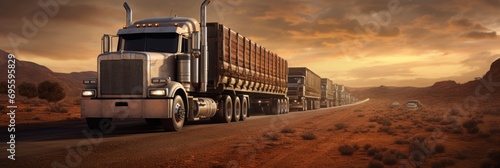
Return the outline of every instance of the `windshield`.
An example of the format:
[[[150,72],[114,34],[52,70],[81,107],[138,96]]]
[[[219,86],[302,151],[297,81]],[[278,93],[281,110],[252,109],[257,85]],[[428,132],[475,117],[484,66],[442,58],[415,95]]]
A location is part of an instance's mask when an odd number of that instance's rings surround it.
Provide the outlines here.
[[[124,47],[123,50],[126,51],[139,51],[156,52],[177,53],[179,40],[179,35],[175,33],[151,33],[147,34],[128,34],[120,35],[120,38],[123,39],[124,43],[119,45]]]
[[[303,83],[303,78],[301,77],[292,77],[288,78],[288,83],[298,83],[299,84]]]

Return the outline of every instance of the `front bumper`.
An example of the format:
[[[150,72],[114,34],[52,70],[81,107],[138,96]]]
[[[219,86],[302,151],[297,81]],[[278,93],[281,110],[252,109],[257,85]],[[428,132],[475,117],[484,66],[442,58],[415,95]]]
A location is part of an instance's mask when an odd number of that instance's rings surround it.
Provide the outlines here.
[[[124,99],[88,99],[86,100],[82,100],[81,105],[81,117],[84,118],[172,118],[172,112],[170,111],[172,108],[173,99],[144,99],[140,100]]]
[[[300,101],[295,102],[291,101],[289,103],[289,109],[303,109],[303,107],[304,107],[302,102]]]

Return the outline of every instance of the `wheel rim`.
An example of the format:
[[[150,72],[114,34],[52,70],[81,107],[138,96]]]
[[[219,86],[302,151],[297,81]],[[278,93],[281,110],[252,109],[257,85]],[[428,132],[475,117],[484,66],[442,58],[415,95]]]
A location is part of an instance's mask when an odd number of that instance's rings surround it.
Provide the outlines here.
[[[240,121],[241,120],[242,120],[246,119],[247,115],[248,110],[247,112],[248,107],[247,105],[246,98],[243,98],[241,113]]]
[[[234,111],[233,115],[234,119],[235,122],[239,121],[239,120],[241,116],[241,102],[239,98],[240,97],[235,97],[234,100],[234,107],[233,111]]]
[[[175,120],[176,123],[177,121],[177,123],[183,120],[184,120],[184,110],[183,106],[184,106],[182,101],[178,101],[178,100],[177,98],[175,102],[174,103],[174,107],[173,105],[174,111],[173,109],[174,116],[173,116]]]
[[[227,116],[224,116],[228,119],[231,119],[232,117],[233,110],[232,109],[232,104],[231,99],[228,95],[225,101],[225,115]]]

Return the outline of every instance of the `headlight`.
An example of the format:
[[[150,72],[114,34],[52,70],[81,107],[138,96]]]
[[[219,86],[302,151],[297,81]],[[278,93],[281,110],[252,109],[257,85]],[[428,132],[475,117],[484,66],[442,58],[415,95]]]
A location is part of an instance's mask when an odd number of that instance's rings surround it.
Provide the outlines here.
[[[149,95],[152,96],[166,96],[166,89],[153,89],[149,90]]]
[[[262,101],[260,100],[258,100],[258,103],[262,103]]]
[[[293,102],[297,102],[297,100],[293,100]]]
[[[88,85],[93,85],[97,84],[97,79],[95,78],[88,78],[90,79],[85,79],[83,80],[83,84]]]
[[[83,90],[82,93],[82,97],[95,97],[95,90]]]

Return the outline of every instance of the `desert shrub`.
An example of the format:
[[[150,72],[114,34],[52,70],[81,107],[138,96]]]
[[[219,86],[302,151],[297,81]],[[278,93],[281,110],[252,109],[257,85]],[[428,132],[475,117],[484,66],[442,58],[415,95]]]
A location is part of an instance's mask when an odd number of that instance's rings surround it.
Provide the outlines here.
[[[342,155],[352,155],[356,150],[353,146],[349,145],[343,145],[339,147],[338,150],[341,154]]]
[[[66,95],[63,88],[61,87],[59,83],[55,82],[45,81],[43,82],[38,84],[37,90],[38,92],[38,96],[40,99],[44,99],[50,102],[56,102],[62,100]]]
[[[379,116],[373,116],[369,118],[369,122],[377,122],[379,120]]]
[[[398,161],[395,155],[391,154],[385,154],[382,160],[382,162],[386,165],[395,165]]]
[[[336,129],[339,130],[344,129],[348,127],[346,124],[342,123],[337,123],[339,124],[335,124]]]
[[[55,103],[50,105],[44,110],[48,112],[52,112],[67,113],[68,111],[68,109],[67,108],[62,105],[64,104],[59,103]]]
[[[491,133],[487,132],[480,132],[478,133],[479,137],[486,138],[490,138],[491,137]]]
[[[409,140],[402,138],[401,138],[394,140],[394,143],[397,144],[408,144],[411,142]]]
[[[424,129],[428,132],[433,132],[436,128],[437,127],[429,126],[431,127],[427,127]]]
[[[475,134],[479,132],[479,128],[477,127],[478,123],[476,120],[469,120],[465,122],[461,125],[471,134]]]
[[[369,124],[368,127],[370,128],[374,128],[377,127],[373,124]]]
[[[314,133],[310,132],[305,132],[301,134],[301,137],[305,140],[313,140],[317,138],[317,137]]]
[[[380,152],[377,153],[373,155],[373,159],[376,160],[382,161],[383,157],[384,159],[384,154]]]
[[[358,114],[357,117],[364,117],[366,115],[362,114]]]
[[[383,168],[384,166],[384,165],[381,161],[375,160],[371,160],[368,165],[368,168]]]
[[[358,144],[354,144],[353,147],[356,151],[357,150],[360,148]]]
[[[455,107],[453,108],[449,111],[449,113],[450,115],[455,116],[461,113],[461,109]]]
[[[37,96],[38,96],[37,87],[34,83],[24,82],[23,82],[18,86],[19,92],[19,94],[28,98],[29,99],[33,98]]]
[[[372,156],[375,155],[375,154],[380,152],[380,149],[375,147],[372,147],[367,150],[367,154],[368,156]]]
[[[448,118],[441,121],[440,124],[443,125],[447,125],[456,123],[456,118],[452,117],[448,117]]]
[[[267,133],[263,133],[262,136],[270,140],[275,141],[279,140],[279,137],[276,133],[272,132],[265,132]]]
[[[455,161],[451,159],[443,159],[441,160],[432,162],[431,165],[432,168],[443,168],[450,167],[455,165]]]
[[[380,119],[376,122],[384,126],[391,126],[392,124],[390,120],[388,119],[384,119],[382,118]]]
[[[364,150],[366,151],[372,147],[372,145],[370,144],[365,144],[363,147]]]
[[[487,153],[487,155],[491,162],[492,166],[496,168],[499,167],[500,167],[500,148],[496,148],[498,149],[490,149]]]
[[[293,133],[296,131],[292,128],[287,126],[281,129],[282,134],[283,133]]]
[[[435,153],[444,153],[445,151],[445,146],[442,144],[436,144],[434,149]]]
[[[384,132],[389,133],[390,130],[391,132],[391,127],[387,126],[383,126],[379,127],[378,131],[380,132]]]

